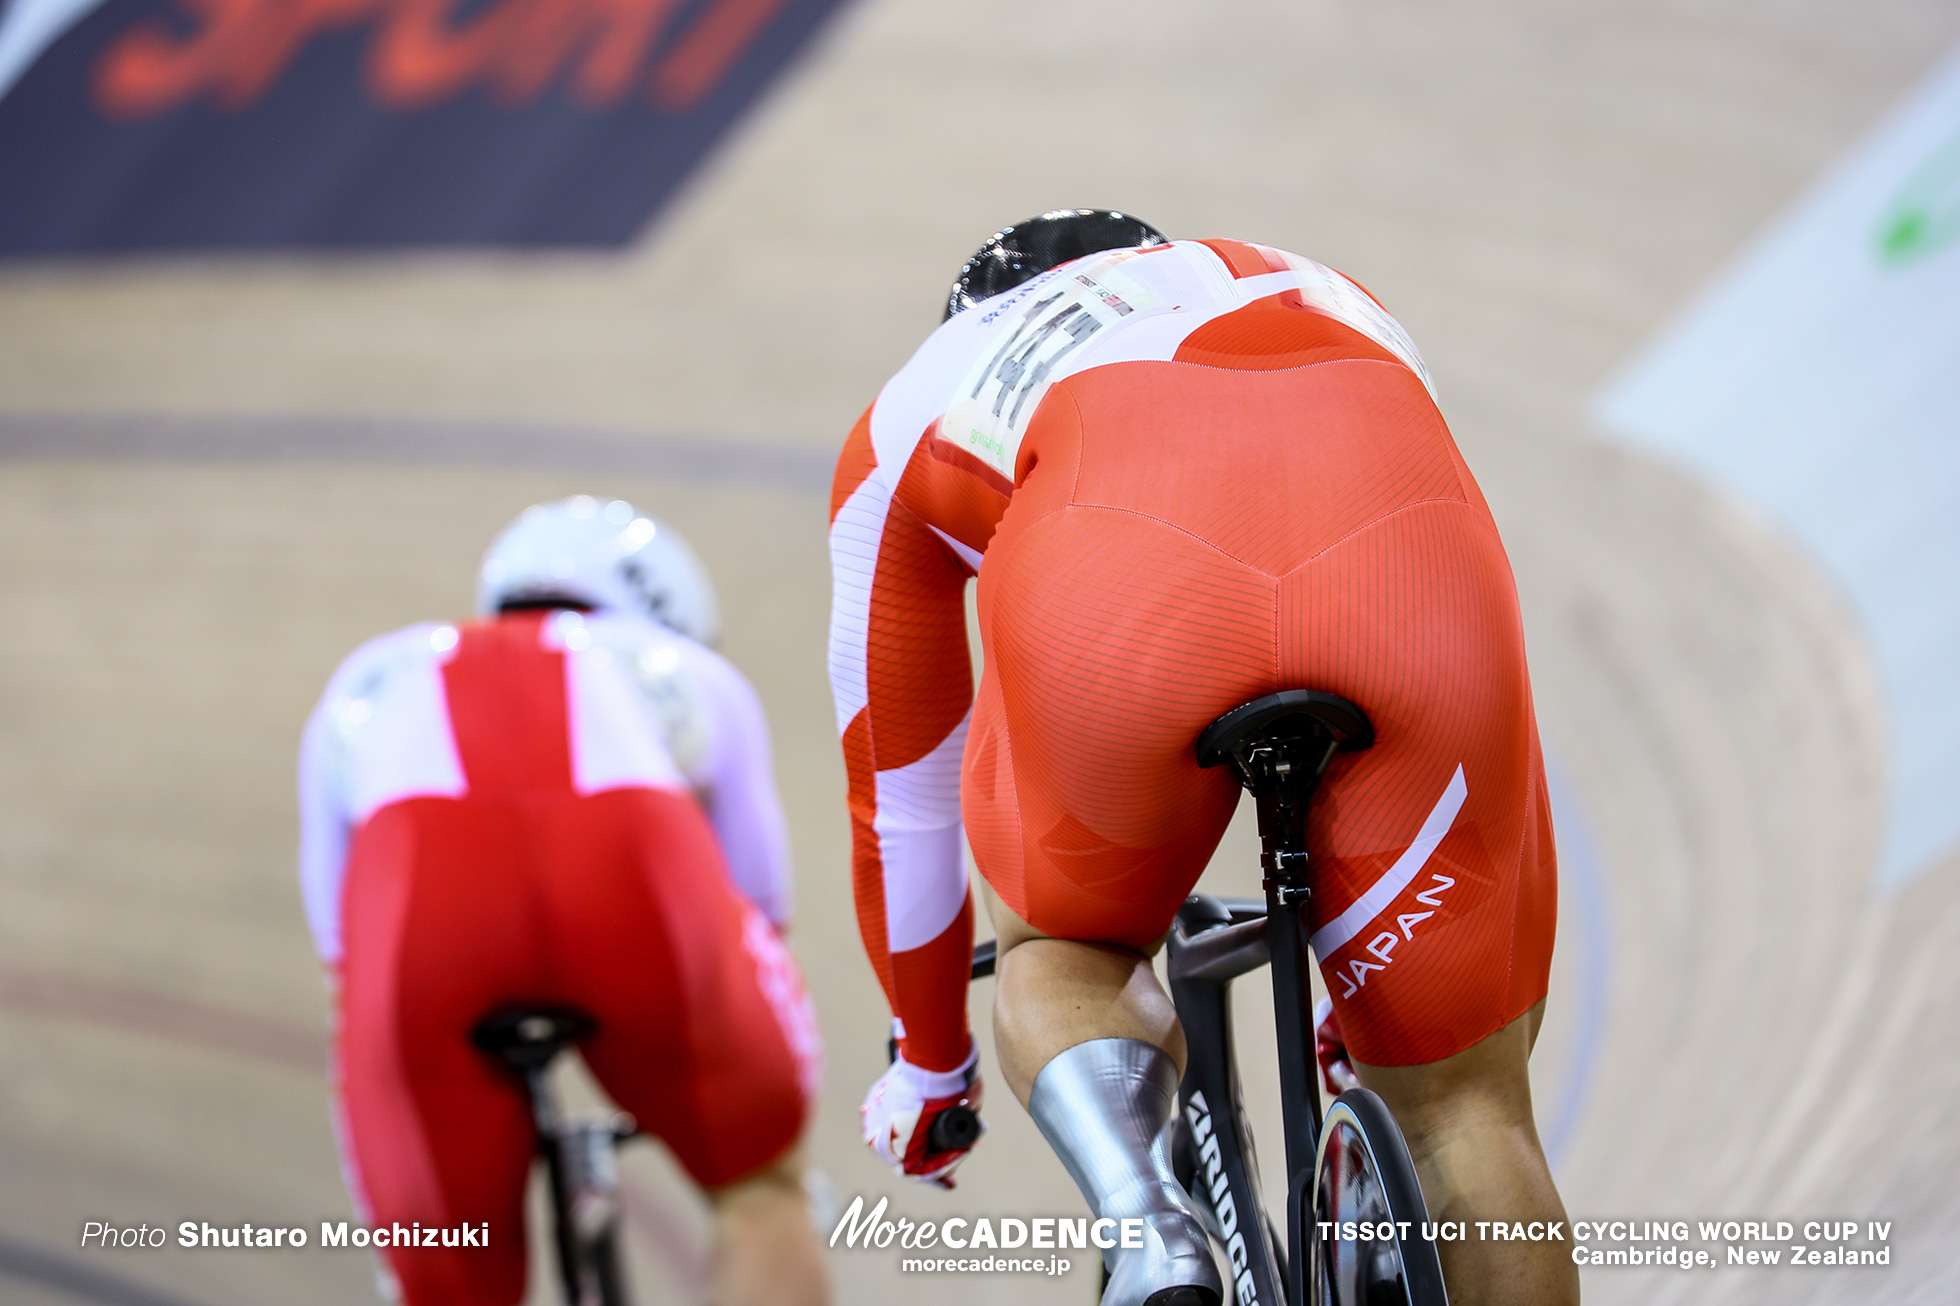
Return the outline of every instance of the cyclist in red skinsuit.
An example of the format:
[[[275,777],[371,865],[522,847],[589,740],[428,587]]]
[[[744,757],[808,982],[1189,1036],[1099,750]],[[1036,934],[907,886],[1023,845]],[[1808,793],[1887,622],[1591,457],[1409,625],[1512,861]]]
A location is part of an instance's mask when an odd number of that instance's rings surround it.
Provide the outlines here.
[[[1514,584],[1489,510],[1447,432],[1410,339],[1363,289],[1311,260],[1243,241],[1201,240],[1116,248],[1062,264],[953,314],[884,389],[848,438],[833,487],[831,674],[851,786],[856,891],[863,935],[896,1017],[902,1056],[866,1101],[867,1140],[910,1174],[943,1181],[960,1154],[930,1154],[921,1141],[933,1117],[978,1090],[964,1000],[972,918],[960,856],[961,826],[990,888],[1005,956],[995,1014],[1004,1072],[1040,1122],[1041,1070],[1075,1043],[1125,1034],[1181,1062],[1181,1034],[1145,963],[1221,837],[1239,796],[1231,776],[1196,766],[1192,741],[1221,712],[1275,690],[1312,686],[1354,699],[1374,720],[1376,746],[1336,761],[1313,813],[1313,946],[1360,1075],[1396,1107],[1442,1210],[1563,1216],[1531,1126],[1523,1067],[1547,985],[1555,912],[1555,857]],[[1478,1107],[1518,1162],[1495,1188],[1464,1181],[1430,1068],[1475,1065]],[[976,574],[984,670],[976,695],[969,674],[962,593]],[[1522,1271],[1511,1300],[1559,1300],[1570,1266]],[[1109,1021],[1074,1020],[1041,993],[1098,993]]]
[[[386,1262],[409,1306],[510,1306],[526,1284],[522,1199],[536,1144],[524,1097],[470,1044],[470,1030],[491,1010],[517,1003],[569,1004],[594,1016],[598,1029],[580,1051],[611,1097],[665,1143],[718,1207],[717,1301],[768,1303],[826,1301],[821,1253],[809,1228],[794,1152],[820,1073],[813,1011],[779,933],[789,909],[786,845],[759,703],[739,673],[706,647],[715,623],[705,575],[670,534],[626,505],[581,498],[530,510],[491,550],[483,581],[484,621],[411,627],[366,644],[341,666],[309,723],[302,758],[302,881],[317,945],[337,988],[336,1086],[345,1166],[361,1217],[380,1231],[417,1225],[453,1234],[436,1244],[387,1248]]]

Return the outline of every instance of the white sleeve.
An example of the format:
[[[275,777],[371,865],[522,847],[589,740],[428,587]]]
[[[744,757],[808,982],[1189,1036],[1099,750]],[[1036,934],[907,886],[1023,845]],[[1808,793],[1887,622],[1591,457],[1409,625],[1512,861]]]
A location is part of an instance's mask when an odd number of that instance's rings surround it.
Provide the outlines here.
[[[340,680],[337,676],[309,717],[302,737],[299,761],[299,876],[305,911],[317,954],[324,963],[337,965],[341,957],[340,897],[351,830],[332,733],[332,718]]]
[[[718,838],[733,883],[779,928],[786,927],[792,914],[793,896],[786,824],[774,782],[771,746],[765,715],[754,689],[733,665],[698,644],[690,648],[685,670],[691,687],[699,696],[708,720],[708,747],[704,758],[690,780],[701,794],[701,800]]]
[[[341,662],[309,717],[302,736],[298,771],[299,837],[298,866],[302,900],[317,954],[327,965],[337,965],[342,957],[341,894],[350,843],[356,825],[337,717],[359,693],[372,692],[373,679],[407,650],[424,648],[435,623],[422,623],[367,641]]]

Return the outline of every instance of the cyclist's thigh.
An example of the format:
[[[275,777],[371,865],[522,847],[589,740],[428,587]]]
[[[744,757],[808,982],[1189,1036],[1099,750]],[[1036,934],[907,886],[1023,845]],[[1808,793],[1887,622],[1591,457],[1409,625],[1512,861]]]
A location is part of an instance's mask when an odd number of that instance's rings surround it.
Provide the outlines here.
[[[570,801],[557,815],[551,840],[563,872],[549,877],[548,919],[554,969],[569,996],[597,1016],[600,1031],[583,1051],[606,1091],[648,1131],[663,1139],[697,1183],[712,1189],[741,1179],[778,1158],[794,1144],[815,1091],[820,1051],[813,1010],[794,962],[770,924],[729,882],[711,828],[691,796],[654,789],[622,789]]]
[[[1421,502],[1378,520],[1282,579],[1279,606],[1282,678],[1339,692],[1362,704],[1376,727],[1374,748],[1336,761],[1309,821],[1315,888],[1311,914],[1316,953],[1355,1059],[1375,1065],[1410,1065],[1449,1057],[1516,1019],[1545,995],[1555,908],[1554,853],[1514,584],[1493,524],[1477,503]]]
[[[521,906],[518,822],[507,810],[477,800],[414,799],[378,811],[358,834],[349,858],[343,923],[345,946],[336,1057],[348,1173],[374,1227],[450,1229],[459,1246],[390,1248],[385,1253],[410,1306],[455,1303],[516,1303],[525,1288],[524,1190],[534,1138],[520,1093],[499,1078],[468,1040],[473,1025],[490,1007],[526,993],[535,956]],[[458,1226],[474,1227],[481,1246],[462,1247]]]
[[[1224,710],[1274,687],[1274,581],[1174,527],[1138,514],[1071,505],[995,540],[981,573],[981,617],[986,663],[967,746],[962,789],[963,812],[979,868],[1010,909],[1037,929],[1061,937],[1145,947],[1161,937],[1229,822],[1239,791],[1228,774],[1197,767],[1192,746],[1201,729]]]

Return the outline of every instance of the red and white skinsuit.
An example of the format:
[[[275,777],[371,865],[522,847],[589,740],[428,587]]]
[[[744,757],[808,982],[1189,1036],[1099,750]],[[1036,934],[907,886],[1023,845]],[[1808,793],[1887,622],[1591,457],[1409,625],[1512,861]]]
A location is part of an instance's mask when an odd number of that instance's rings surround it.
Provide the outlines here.
[[[1448,433],[1410,339],[1362,288],[1311,260],[1249,243],[1212,239],[1094,255],[1052,271],[945,322],[886,386],[849,436],[833,485],[830,673],[849,775],[856,897],[863,939],[902,1029],[905,1060],[930,1072],[950,1072],[970,1055],[964,998],[972,933],[961,824],[980,871],[1015,913],[1049,935],[1146,948],[1160,938],[1213,851],[1240,794],[1228,773],[1196,766],[1193,741],[1224,710],[1282,688],[1313,687],[1349,696],[1372,716],[1378,743],[1334,762],[1308,830],[1315,857],[1312,945],[1357,1059],[1382,1066],[1428,1062],[1456,1053],[1523,1013],[1546,993],[1555,911],[1554,850],[1513,577],[1486,504]],[[976,697],[969,668],[962,594],[976,574],[984,670]]]
[[[343,1162],[361,1217],[378,1227],[488,1225],[489,1248],[390,1249],[387,1259],[409,1303],[516,1303],[526,1283],[521,1199],[535,1146],[523,1099],[468,1041],[476,1021],[505,1003],[567,1003],[592,1013],[600,1029],[581,1051],[614,1100],[667,1143],[697,1183],[713,1189],[770,1164],[794,1143],[816,1089],[820,1048],[812,1006],[778,933],[791,907],[786,841],[760,705],[743,677],[715,653],[671,631],[625,615],[528,612],[465,625],[417,625],[363,645],[336,672],[306,728],[301,757],[301,883],[317,950],[339,983],[334,1075]]]

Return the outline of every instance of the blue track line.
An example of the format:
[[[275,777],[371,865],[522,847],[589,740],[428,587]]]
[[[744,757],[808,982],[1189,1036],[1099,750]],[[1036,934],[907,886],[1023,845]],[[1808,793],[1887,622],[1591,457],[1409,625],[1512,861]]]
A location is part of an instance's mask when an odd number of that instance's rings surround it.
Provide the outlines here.
[[[1563,942],[1579,949],[1578,1017],[1561,1093],[1545,1136],[1548,1161],[1556,1171],[1583,1115],[1596,1071],[1606,1019],[1612,962],[1611,916],[1606,885],[1593,834],[1577,792],[1562,769],[1547,755],[1546,770],[1559,856],[1560,889],[1576,900],[1580,925],[1580,938]]]

